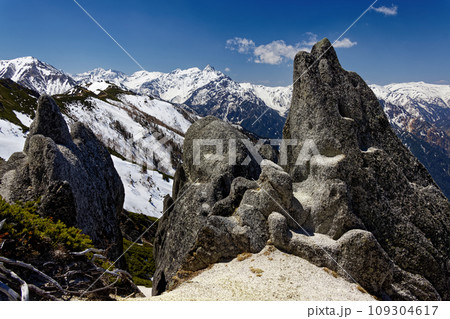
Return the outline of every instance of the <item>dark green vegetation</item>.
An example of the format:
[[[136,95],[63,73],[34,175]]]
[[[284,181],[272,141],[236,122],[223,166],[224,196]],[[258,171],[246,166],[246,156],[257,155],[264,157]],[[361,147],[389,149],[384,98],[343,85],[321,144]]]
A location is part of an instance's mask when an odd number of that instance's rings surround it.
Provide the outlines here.
[[[110,154],[119,158],[124,161],[126,161],[126,158],[115,150],[109,147],[107,147],[108,151]]]
[[[155,265],[153,255],[153,247],[148,243],[144,243],[142,244],[135,244],[126,252],[125,256],[128,269],[133,278],[133,282],[137,285],[142,285],[148,287],[152,287],[152,283],[151,279],[153,276],[155,269]],[[131,246],[132,242],[125,239],[123,241],[123,246],[124,252]]]
[[[157,219],[146,215],[129,212],[124,210],[121,216],[120,221],[121,230],[124,237],[123,244],[124,252],[128,249],[133,242],[137,240],[137,243],[132,246],[125,255],[128,270],[133,277],[134,284],[151,287],[152,283],[150,279],[152,278],[155,270],[155,266],[153,252],[153,243],[157,227]],[[144,235],[140,238],[143,233]]]
[[[18,203],[11,205],[0,197],[0,220],[7,219],[0,233],[0,240],[4,242],[1,254],[15,259],[26,260],[30,262],[41,257],[45,258],[54,251],[60,249],[67,251],[81,251],[85,249],[93,247],[92,242],[88,236],[81,233],[81,230],[73,227],[68,227],[60,221],[55,221],[51,218],[43,218],[36,213],[39,202]]]
[[[90,252],[83,255],[74,256],[73,252],[79,252],[93,247],[92,240],[79,229],[72,227],[68,227],[60,221],[55,221],[51,218],[44,218],[37,214],[39,206],[39,201],[23,203],[9,204],[0,197],[0,221],[6,220],[0,230],[0,255],[13,261],[18,260],[32,265],[38,269],[42,270],[56,279],[65,278],[63,273],[72,267],[76,267],[73,273],[79,273],[80,279],[84,276],[95,279],[101,275],[103,269],[115,270],[110,260],[102,258],[94,258],[94,254]],[[152,287],[151,279],[155,270],[152,245],[146,241],[131,246],[132,242],[124,238],[123,250],[128,250],[124,256],[128,270],[131,274],[134,284]],[[127,278],[121,276],[117,277],[106,275],[95,287],[100,288],[113,283],[120,295],[130,295],[130,285]],[[137,232],[144,232],[156,219],[140,214],[125,212]],[[98,294],[86,296],[88,298],[104,300],[109,298],[108,294],[110,290],[101,288]],[[28,283],[33,283],[35,278],[23,273],[21,269],[17,269]],[[32,294],[32,300],[42,300],[37,296]],[[50,269],[46,268],[48,263],[54,266]],[[93,263],[101,268],[92,268]],[[86,284],[84,278],[81,283]]]
[[[110,85],[109,87],[104,90],[97,96],[96,97],[106,102],[107,100],[108,99],[118,101],[120,102],[120,99],[117,97],[121,94],[134,95],[136,94],[130,91],[124,90],[114,85]]]
[[[58,252],[80,251],[94,247],[89,237],[76,228],[67,226],[60,221],[55,221],[51,218],[43,218],[36,213],[39,206],[39,201],[33,202],[9,204],[0,197],[0,221],[6,219],[5,223],[0,231],[0,239],[1,255],[12,259],[21,260],[34,264],[41,264],[46,261],[53,260]],[[153,248],[150,242],[153,240],[157,225],[153,225],[146,235],[144,239],[130,248],[125,255],[126,264],[135,284],[151,287],[151,279],[155,270],[153,255]],[[124,231],[124,241],[123,248],[125,252],[132,244],[131,239],[135,240],[149,227],[158,220],[155,218],[140,214],[125,212],[125,221],[132,221]],[[98,260],[95,263],[104,268],[108,268],[112,264],[108,261]],[[85,256],[89,258],[92,257],[92,253]],[[131,238],[129,234],[133,235],[137,238]]]
[[[69,94],[64,94],[54,95],[53,97],[55,101],[61,110],[61,112],[67,114],[67,105],[75,103],[79,104],[91,110],[92,106],[88,98],[97,96],[94,93],[84,88],[77,87]]]
[[[124,210],[125,214],[134,222],[139,231],[145,231],[149,226],[158,221],[158,218],[153,217],[138,213],[129,212]]]
[[[39,206],[39,201],[33,202],[9,204],[0,197],[0,221],[4,221],[0,228],[0,255],[4,264],[0,270],[0,277],[3,283],[15,291],[20,293],[22,284],[8,273],[13,270],[23,281],[27,283],[30,291],[29,300],[70,300],[76,296],[91,300],[111,300],[111,294],[122,296],[127,296],[138,291],[128,274],[113,267],[111,262],[104,256],[105,252],[97,249],[90,251],[85,249],[93,248],[92,242],[88,235],[82,234],[80,229],[68,227],[60,221],[55,221],[51,218],[43,218],[36,213]],[[0,300],[15,300],[18,298],[0,292]],[[134,252],[130,252],[130,259],[134,260]],[[110,271],[105,274],[106,268]],[[85,294],[86,288],[90,291]],[[22,290],[22,299],[25,296]]]
[[[103,101],[107,102],[110,100],[120,101],[121,100],[117,97],[121,94],[135,95],[130,91],[125,91],[114,85],[112,85],[103,91],[98,95],[87,89],[82,87],[78,86],[72,89],[70,93],[61,94],[53,96],[53,97],[63,113],[66,111],[66,105],[71,104],[77,103],[83,106],[89,108],[93,108],[88,98],[97,98]]]
[[[20,85],[9,79],[0,79],[0,119],[4,119],[21,127],[24,132],[28,130],[27,126],[23,125],[14,112],[15,111],[28,115],[32,118],[34,118],[36,101],[39,96],[37,92],[23,87]]]

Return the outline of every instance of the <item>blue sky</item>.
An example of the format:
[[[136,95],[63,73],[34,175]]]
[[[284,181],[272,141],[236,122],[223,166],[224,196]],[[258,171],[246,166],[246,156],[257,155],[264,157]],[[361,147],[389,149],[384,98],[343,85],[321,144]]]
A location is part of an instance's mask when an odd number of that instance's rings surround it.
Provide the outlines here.
[[[271,85],[286,85],[292,82],[292,54],[299,49],[308,49],[312,40],[327,37],[333,42],[374,0],[342,1],[299,1],[252,1],[240,0],[216,1],[194,0],[187,1],[111,0],[77,0],[146,70],[168,72],[176,68],[203,67],[209,64],[231,76],[234,80]],[[356,71],[369,83],[385,84],[394,82],[423,81],[431,83],[450,83],[450,0],[421,1],[417,0],[380,0],[373,6],[382,9],[368,11],[341,39],[347,38],[337,50],[342,65],[349,70]],[[72,0],[0,0],[0,26],[2,33],[0,44],[0,60],[31,55],[69,73],[77,73],[99,67],[116,69],[130,74],[140,69]]]

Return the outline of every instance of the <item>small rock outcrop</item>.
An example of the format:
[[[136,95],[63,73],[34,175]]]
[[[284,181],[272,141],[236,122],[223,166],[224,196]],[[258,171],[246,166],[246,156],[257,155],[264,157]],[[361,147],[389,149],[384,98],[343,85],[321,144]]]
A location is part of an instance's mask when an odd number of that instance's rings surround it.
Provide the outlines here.
[[[312,235],[302,232],[297,232],[289,230],[286,217],[278,213],[274,212],[269,217],[268,221],[271,238],[271,242],[278,248],[305,259],[316,265],[332,269],[342,276],[352,282],[356,282],[372,293],[383,293],[384,285],[392,280],[393,272],[393,264],[389,257],[376,240],[372,233],[364,230],[355,229],[347,232],[338,240],[336,241],[325,235],[317,234]]]
[[[294,193],[310,216],[303,227],[312,232],[328,235],[339,243],[352,228],[370,231],[395,265],[391,282],[385,290],[392,298],[421,299],[450,299],[448,259],[450,254],[450,204],[422,165],[398,139],[392,129],[374,93],[356,73],[345,71],[340,65],[336,53],[328,40],[324,39],[316,44],[310,53],[299,51],[294,60],[294,82],[292,103],[283,133],[283,138],[298,140],[297,146],[289,149],[285,168],[294,181]]]
[[[90,130],[80,123],[73,124],[70,131],[54,100],[48,96],[41,96],[38,101],[36,117],[31,125],[26,141],[23,152],[15,153],[0,168],[0,195],[9,202],[22,201],[34,201],[40,198],[40,206],[39,213],[44,216],[51,216],[56,220],[60,220],[69,226],[77,227],[90,236],[96,246],[100,248],[106,249],[110,258],[117,258],[122,253],[122,240],[119,224],[119,214],[122,209],[124,198],[124,190],[120,177],[115,169],[111,158],[106,148],[95,136]],[[119,267],[123,264],[119,262]]]

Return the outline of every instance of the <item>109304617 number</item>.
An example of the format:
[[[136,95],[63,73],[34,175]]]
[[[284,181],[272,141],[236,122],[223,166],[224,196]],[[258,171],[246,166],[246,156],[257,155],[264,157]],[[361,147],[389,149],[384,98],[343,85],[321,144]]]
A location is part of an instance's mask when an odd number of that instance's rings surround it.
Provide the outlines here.
[[[418,305],[420,306],[401,306],[391,305],[379,306],[375,306],[369,305],[369,315],[383,315],[388,316],[403,315],[432,316],[436,315],[437,309],[438,311],[438,306]]]

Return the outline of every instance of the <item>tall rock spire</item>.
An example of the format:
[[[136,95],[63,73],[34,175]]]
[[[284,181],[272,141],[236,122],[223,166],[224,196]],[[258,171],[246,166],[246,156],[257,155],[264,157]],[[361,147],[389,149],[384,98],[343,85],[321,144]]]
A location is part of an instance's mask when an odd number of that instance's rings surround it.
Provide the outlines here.
[[[347,231],[354,228],[365,229],[372,233],[396,265],[390,295],[396,298],[411,298],[426,299],[430,290],[436,289],[443,299],[450,299],[447,263],[450,251],[450,205],[421,163],[414,157],[395,135],[375,95],[363,80],[355,73],[343,69],[331,44],[326,38],[314,45],[311,53],[299,52],[294,59],[294,82],[292,103],[283,132],[283,139],[296,139],[300,144],[289,149],[286,169],[294,181],[294,193],[304,207],[310,214],[305,226],[312,231],[326,234],[337,240]],[[317,147],[318,154],[299,160],[306,141]],[[414,293],[396,287],[395,282],[407,282],[418,287]]]
[[[124,196],[124,190],[122,182],[115,168],[108,150],[96,137],[93,132],[81,123],[74,123],[71,127],[70,131],[55,101],[49,96],[41,96],[38,101],[36,116],[30,128],[23,152],[14,153],[5,164],[0,166],[0,195],[9,202],[24,201],[34,201],[40,198],[40,204],[38,212],[45,217],[49,216],[64,223],[68,226],[75,226],[79,228],[86,234],[90,236],[95,246],[107,249],[108,256],[112,259],[119,257],[123,251],[122,242],[122,237],[119,226],[119,215],[123,208]],[[119,267],[125,267],[124,260],[119,260]]]

